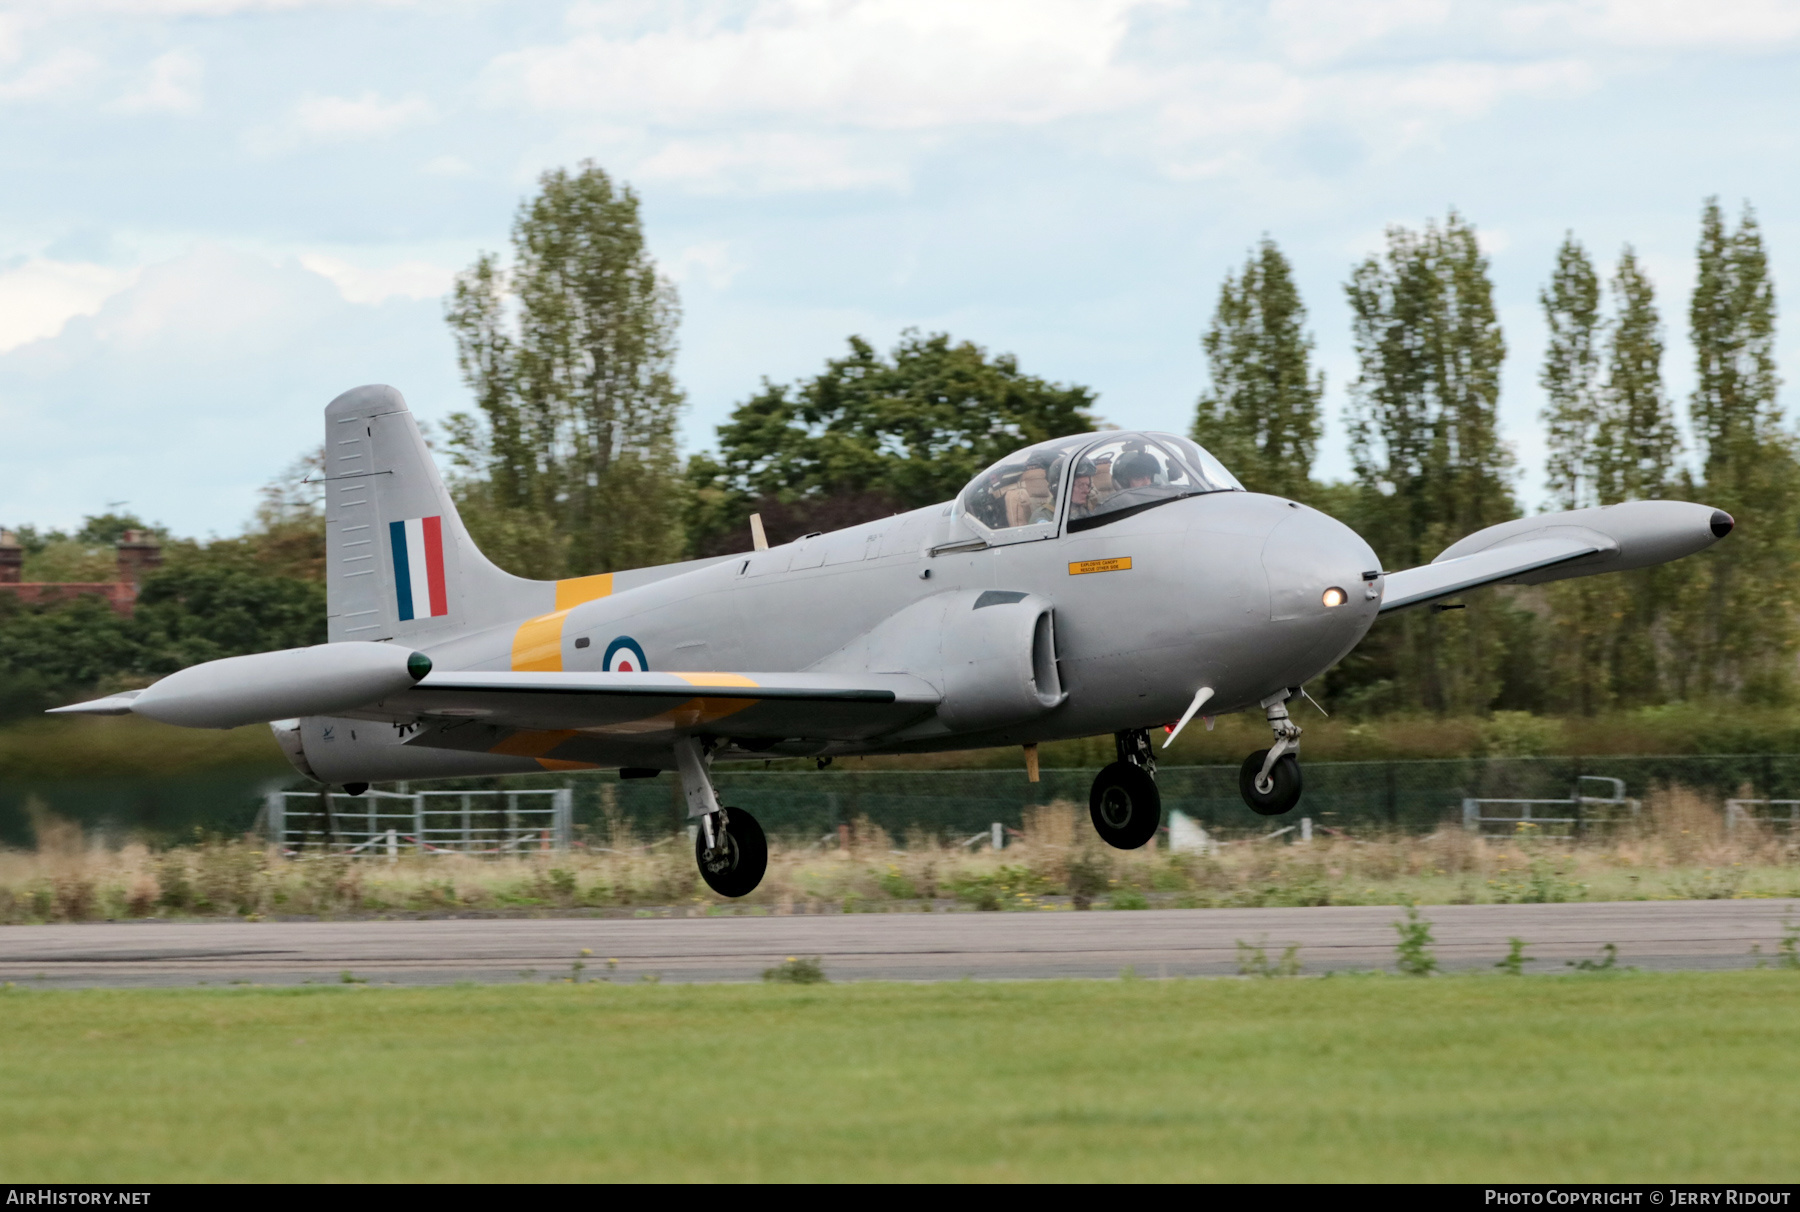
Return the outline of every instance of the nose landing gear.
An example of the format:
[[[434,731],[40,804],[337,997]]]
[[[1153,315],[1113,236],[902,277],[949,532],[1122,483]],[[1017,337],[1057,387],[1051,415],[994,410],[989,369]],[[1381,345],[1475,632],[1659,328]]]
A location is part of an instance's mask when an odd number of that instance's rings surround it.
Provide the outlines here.
[[[1301,797],[1302,781],[1297,752],[1301,728],[1291,720],[1285,704],[1292,691],[1284,690],[1262,701],[1267,719],[1275,736],[1275,742],[1270,748],[1256,751],[1246,758],[1240,769],[1239,783],[1241,795],[1252,811],[1265,816],[1281,815],[1293,809]]]
[[[734,898],[745,896],[759,885],[768,865],[766,835],[752,815],[741,809],[720,806],[710,778],[709,761],[705,744],[700,738],[688,737],[677,741],[674,747],[678,771],[691,820],[698,818],[695,846],[695,858],[704,882],[719,895]]]
[[[1161,824],[1160,793],[1154,780],[1155,758],[1147,730],[1135,729],[1115,734],[1118,760],[1102,769],[1096,777],[1090,791],[1090,817],[1100,838],[1115,849],[1139,849],[1152,840]]]

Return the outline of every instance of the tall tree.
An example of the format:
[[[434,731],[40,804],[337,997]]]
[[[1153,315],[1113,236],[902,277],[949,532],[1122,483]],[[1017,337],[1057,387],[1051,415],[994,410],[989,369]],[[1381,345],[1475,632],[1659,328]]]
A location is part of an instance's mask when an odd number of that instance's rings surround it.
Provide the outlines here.
[[[1676,478],[1680,439],[1671,404],[1664,389],[1661,368],[1665,344],[1653,286],[1629,245],[1625,247],[1610,285],[1616,311],[1607,346],[1606,380],[1601,397],[1601,412],[1594,472],[1596,495],[1601,505],[1640,499],[1660,499],[1670,494]]]
[[[1546,478],[1552,510],[1575,510],[1598,503],[1602,441],[1601,357],[1606,326],[1602,318],[1599,276],[1583,246],[1569,232],[1559,249],[1550,281],[1538,296],[1550,334],[1538,380],[1547,398],[1541,417],[1547,434]],[[1562,701],[1588,715],[1610,702],[1612,656],[1618,637],[1614,585],[1583,580],[1553,586],[1546,591],[1552,652],[1542,666],[1552,701]]]
[[[1600,423],[1600,366],[1602,331],[1599,278],[1587,253],[1570,232],[1559,249],[1551,282],[1538,296],[1550,332],[1539,380],[1548,400],[1542,416],[1548,436],[1547,482],[1555,509],[1576,509],[1595,503],[1597,495],[1597,451]]]
[[[1660,373],[1664,343],[1652,284],[1628,245],[1610,284],[1615,313],[1605,345],[1606,365],[1589,461],[1593,493],[1583,503],[1607,505],[1623,501],[1666,497],[1674,486],[1679,437]],[[1622,702],[1653,703],[1666,698],[1663,671],[1671,593],[1683,573],[1657,568],[1612,576],[1557,583],[1548,588],[1554,656],[1544,662],[1561,702],[1587,714]]]
[[[1509,486],[1512,458],[1498,434],[1497,414],[1504,346],[1487,270],[1473,227],[1452,210],[1442,227],[1429,222],[1423,231],[1389,228],[1385,256],[1371,256],[1355,268],[1347,288],[1360,367],[1349,416],[1356,473],[1369,506],[1362,525],[1387,567],[1400,569],[1428,560],[1450,542],[1481,527],[1512,518],[1517,512]],[[1484,710],[1497,692],[1501,650],[1498,628],[1473,626],[1462,611],[1444,614],[1404,612],[1386,634],[1404,702],[1435,710]]]
[[[474,392],[477,412],[456,415],[449,424],[451,455],[467,476],[461,487],[474,537],[516,571],[545,577],[631,567],[671,560],[680,554],[683,486],[676,463],[674,431],[684,398],[672,375],[680,307],[674,287],[659,272],[645,245],[638,196],[589,161],[575,171],[553,170],[541,176],[539,194],[523,203],[512,229],[513,263],[509,270],[487,253],[457,279],[447,310],[465,380]]]
[[[1716,199],[1708,199],[1703,211],[1696,287],[1689,306],[1697,379],[1690,405],[1692,426],[1700,453],[1702,498],[1732,513],[1740,524],[1730,540],[1694,563],[1682,607],[1688,692],[1706,694],[1739,691],[1759,700],[1781,699],[1789,692],[1795,635],[1796,562],[1800,562],[1800,469],[1777,395],[1779,383],[1774,353],[1776,302],[1760,228],[1748,203],[1734,232],[1728,227]]]
[[[1212,384],[1200,400],[1191,434],[1224,462],[1250,490],[1303,499],[1314,495],[1311,471],[1321,430],[1320,405],[1324,388],[1323,372],[1313,373],[1309,363],[1314,341],[1305,330],[1306,313],[1288,262],[1272,239],[1265,236],[1249,255],[1240,274],[1226,276],[1209,330],[1202,337]]]
[[[696,492],[695,550],[710,551],[708,544],[733,533],[751,509],[767,506],[785,524],[770,537],[786,538],[794,525],[813,530],[849,524],[951,498],[981,469],[1011,451],[1045,439],[1094,429],[1093,393],[1084,387],[1053,383],[1022,372],[1012,354],[990,355],[974,343],[908,330],[886,357],[861,337],[850,337],[848,355],[829,361],[821,374],[790,386],[764,382],[762,390],[738,407],[718,430],[720,457],[695,457],[688,471]]]

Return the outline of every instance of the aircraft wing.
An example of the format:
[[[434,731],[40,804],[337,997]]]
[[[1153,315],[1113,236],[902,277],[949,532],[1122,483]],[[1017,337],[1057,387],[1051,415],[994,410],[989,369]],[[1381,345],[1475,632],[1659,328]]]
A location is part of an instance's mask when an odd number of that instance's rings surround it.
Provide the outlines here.
[[[1418,605],[1478,587],[1510,579],[1606,551],[1611,546],[1597,535],[1594,542],[1583,538],[1558,536],[1531,539],[1507,544],[1386,575],[1381,614]]]
[[[490,741],[498,732],[557,733],[617,741],[655,742],[671,736],[699,732],[736,738],[857,740],[892,732],[929,714],[942,699],[936,687],[907,674],[731,673],[434,672],[413,686],[353,715],[365,717],[411,719],[425,726],[411,742],[425,747],[494,749]]]

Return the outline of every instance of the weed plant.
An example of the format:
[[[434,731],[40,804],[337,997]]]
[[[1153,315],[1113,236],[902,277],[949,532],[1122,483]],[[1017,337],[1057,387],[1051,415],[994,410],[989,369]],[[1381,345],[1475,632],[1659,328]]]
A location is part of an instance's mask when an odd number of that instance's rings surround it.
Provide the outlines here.
[[[800,957],[789,956],[782,964],[763,970],[762,980],[768,983],[805,985],[829,983],[823,969],[822,956]]]
[[[495,861],[456,855],[401,855],[396,862],[338,857],[284,858],[260,844],[218,837],[158,851],[136,843],[114,849],[84,838],[76,827],[40,815],[36,849],[0,851],[0,923],[195,916],[293,916],[619,913],[629,915],[723,911],[779,914],[864,911],[1026,911],[1147,908],[1535,902],[1800,896],[1800,840],[1750,823],[1727,833],[1719,803],[1679,787],[1653,792],[1640,825],[1581,841],[1525,831],[1511,837],[1478,836],[1453,827],[1423,836],[1369,834],[1318,836],[1311,842],[1225,838],[1212,854],[1172,853],[1161,845],[1114,852],[1093,838],[1084,807],[1062,801],[1029,811],[1021,836],[1003,850],[970,849],[918,834],[897,840],[865,820],[849,831],[847,845],[772,841],[768,876],[753,895],[724,907],[700,882],[685,838],[639,839],[622,819],[590,849],[533,852]]]
[[[1429,976],[1438,971],[1438,963],[1430,947],[1433,941],[1432,926],[1429,920],[1423,918],[1416,907],[1408,905],[1405,919],[1393,923],[1399,938],[1396,948],[1396,967],[1402,974],[1420,977]]]

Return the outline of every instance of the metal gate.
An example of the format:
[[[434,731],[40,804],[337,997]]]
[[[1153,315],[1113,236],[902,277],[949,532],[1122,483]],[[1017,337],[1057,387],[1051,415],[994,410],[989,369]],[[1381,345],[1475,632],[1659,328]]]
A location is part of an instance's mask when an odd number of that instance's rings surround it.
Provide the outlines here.
[[[571,842],[573,792],[567,788],[554,789],[471,791],[387,791],[371,789],[356,798],[333,792],[270,792],[265,803],[268,835],[286,857],[326,854],[395,859],[403,852],[421,854],[518,855],[537,851],[566,850]]]
[[[1502,825],[1512,832],[1550,827],[1550,836],[1563,835],[1582,836],[1590,827],[1614,825],[1638,819],[1641,811],[1640,800],[1625,797],[1625,782],[1621,779],[1602,776],[1580,775],[1569,799],[1549,799],[1465,798],[1462,802],[1464,828],[1480,834],[1488,825]],[[1580,789],[1581,782],[1598,782],[1611,786],[1613,793],[1610,797],[1582,795]],[[1540,806],[1554,808],[1558,815],[1538,815],[1533,810]]]

